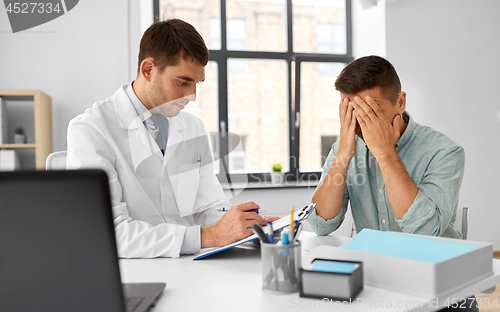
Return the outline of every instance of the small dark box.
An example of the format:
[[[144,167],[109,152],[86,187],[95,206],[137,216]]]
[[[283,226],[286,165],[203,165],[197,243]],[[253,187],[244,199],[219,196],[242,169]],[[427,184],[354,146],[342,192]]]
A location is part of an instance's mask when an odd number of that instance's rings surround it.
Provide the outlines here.
[[[302,268],[300,270],[301,277],[300,296],[320,299],[327,298],[340,301],[346,301],[353,300],[359,294],[363,287],[363,267],[362,262],[337,260],[331,259],[320,259],[316,258],[311,262],[311,267],[306,269]]]

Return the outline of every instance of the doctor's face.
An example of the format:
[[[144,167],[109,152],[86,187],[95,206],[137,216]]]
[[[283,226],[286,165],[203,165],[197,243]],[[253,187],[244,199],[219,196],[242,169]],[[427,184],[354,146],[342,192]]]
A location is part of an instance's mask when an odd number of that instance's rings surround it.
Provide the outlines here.
[[[173,66],[166,66],[164,70],[160,72],[156,66],[152,69],[152,77],[148,91],[147,97],[150,105],[149,109],[165,116],[169,117],[173,117],[178,115],[190,101],[196,101],[196,85],[205,80],[205,68],[198,60],[189,58],[185,60],[181,56],[178,64]]]

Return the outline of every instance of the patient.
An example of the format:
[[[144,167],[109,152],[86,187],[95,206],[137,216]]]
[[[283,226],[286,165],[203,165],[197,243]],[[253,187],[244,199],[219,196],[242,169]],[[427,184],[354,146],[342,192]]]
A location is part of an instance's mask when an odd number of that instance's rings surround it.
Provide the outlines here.
[[[317,205],[308,220],[317,235],[326,235],[336,230],[342,224],[349,201],[357,231],[365,228],[455,238],[462,238],[461,234],[454,226],[459,192],[464,170],[464,149],[445,135],[428,127],[418,124],[406,110],[406,93],[401,90],[401,83],[393,66],[386,59],[376,56],[368,56],[356,60],[344,68],[334,84],[341,95],[339,113],[341,125],[340,140],[334,143],[324,165],[321,178],[312,200]],[[474,308],[459,311],[478,311]]]

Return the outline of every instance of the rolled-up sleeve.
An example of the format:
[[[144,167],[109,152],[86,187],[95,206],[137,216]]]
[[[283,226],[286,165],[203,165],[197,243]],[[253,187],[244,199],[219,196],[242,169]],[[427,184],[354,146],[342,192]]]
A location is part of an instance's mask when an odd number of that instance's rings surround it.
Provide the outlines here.
[[[315,209],[313,210],[308,218],[308,221],[314,231],[318,235],[327,235],[338,229],[342,223],[344,219],[347,208],[343,206],[340,213],[332,219],[326,220],[320,216],[318,216]]]
[[[320,216],[316,214],[316,209],[313,210],[308,218],[308,221],[314,231],[318,235],[327,235],[338,229],[342,223],[345,217],[346,212],[349,199],[347,188],[345,188],[344,192],[343,203],[341,211],[332,219],[326,220]],[[338,143],[333,144],[328,156],[323,166],[322,173],[320,180],[316,188],[315,193],[322,184],[335,158],[338,147]],[[313,198],[311,198],[310,203],[313,203]]]
[[[455,214],[458,203],[459,192],[464,172],[465,157],[465,153],[462,147],[455,146],[450,149],[440,150],[433,158],[429,164],[421,181],[417,184],[419,191],[414,201],[407,212],[402,219],[396,220],[403,232],[437,236],[442,236],[448,228],[451,221]]]

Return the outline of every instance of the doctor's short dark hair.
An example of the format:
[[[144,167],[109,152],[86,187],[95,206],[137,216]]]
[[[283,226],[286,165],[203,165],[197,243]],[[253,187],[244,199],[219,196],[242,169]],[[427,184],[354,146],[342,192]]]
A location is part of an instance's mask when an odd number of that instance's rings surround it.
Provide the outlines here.
[[[198,60],[204,66],[208,63],[209,53],[205,43],[203,39],[196,29],[190,24],[182,20],[173,18],[154,23],[146,30],[142,37],[140,44],[140,48],[138,62],[138,72],[143,60],[150,57],[154,60],[160,71],[164,70],[166,66],[176,66],[182,56],[185,60],[189,58]]]
[[[367,56],[355,60],[345,67],[337,78],[334,85],[337,90],[344,94],[357,94],[363,91],[379,87],[384,97],[392,103],[396,104],[397,98],[401,90],[401,85],[400,80],[393,65],[390,62],[383,58],[378,56]]]

